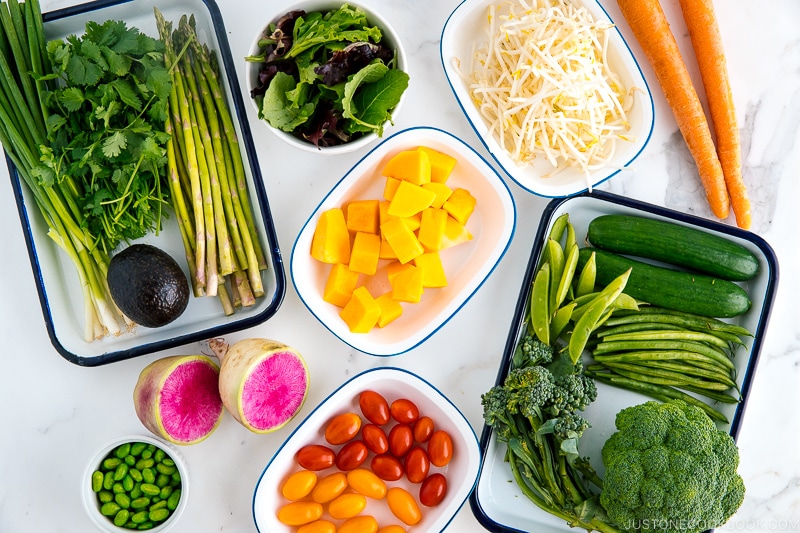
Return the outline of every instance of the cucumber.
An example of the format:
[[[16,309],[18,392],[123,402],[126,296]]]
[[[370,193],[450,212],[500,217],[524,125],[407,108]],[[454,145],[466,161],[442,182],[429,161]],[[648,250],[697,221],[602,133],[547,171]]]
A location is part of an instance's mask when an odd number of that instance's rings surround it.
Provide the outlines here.
[[[751,308],[751,301],[746,291],[733,282],[710,276],[680,271],[639,261],[601,249],[586,247],[579,251],[578,269],[582,269],[593,252],[595,253],[596,269],[596,283],[603,287],[630,268],[631,272],[625,288],[623,292],[638,300],[652,305],[709,317],[728,318],[743,314]]]
[[[589,225],[587,237],[592,246],[613,252],[657,260],[676,266],[733,281],[745,281],[754,277],[759,271],[759,261],[751,251],[727,238],[698,229],[663,220],[631,215],[602,215],[592,220]]]

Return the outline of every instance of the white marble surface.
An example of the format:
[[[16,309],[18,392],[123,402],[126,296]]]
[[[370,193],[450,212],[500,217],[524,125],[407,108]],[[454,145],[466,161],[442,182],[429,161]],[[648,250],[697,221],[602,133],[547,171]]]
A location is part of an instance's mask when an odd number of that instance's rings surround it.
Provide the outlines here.
[[[800,531],[800,386],[800,325],[796,308],[800,273],[797,230],[800,225],[798,174],[800,167],[800,66],[800,4],[796,0],[716,1],[742,133],[745,176],[753,202],[753,230],[773,245],[779,260],[782,278],[739,440],[742,473],[748,489],[744,505],[723,530]],[[96,368],[78,367],[59,357],[48,340],[5,166],[0,177],[0,214],[4,258],[0,263],[0,335],[5,343],[0,385],[4,429],[0,433],[0,532],[89,532],[93,527],[81,508],[79,485],[86,461],[97,448],[118,434],[145,432],[134,414],[131,393],[140,369],[166,352]],[[280,311],[266,323],[229,337],[262,336],[279,339],[298,348],[308,359],[313,386],[306,411],[359,370],[391,364],[419,373],[447,394],[479,432],[482,424],[479,395],[493,384],[533,237],[546,199],[534,197],[508,181],[518,206],[518,226],[513,242],[496,271],[453,320],[421,346],[393,359],[374,358],[351,350],[320,325],[300,302],[290,282]],[[174,532],[255,532],[250,506],[255,483],[268,460],[298,421],[276,434],[257,436],[227,417],[209,440],[181,450],[189,463],[193,497]],[[392,2],[362,0],[363,5],[379,8],[401,34],[409,56],[412,81],[403,112],[390,132],[416,125],[436,126],[453,132],[485,153],[455,102],[441,70],[438,43],[442,25],[459,0],[408,0]],[[258,124],[252,109],[248,110],[284,258],[288,258],[295,237],[313,207],[363,153],[328,158],[293,151]],[[656,125],[652,140],[632,168],[614,178],[601,188],[703,217],[711,217],[683,142],[650,68],[642,65],[656,100]],[[265,2],[219,0],[234,57],[244,56],[261,24]],[[465,504],[446,531],[462,532],[483,530]],[[682,48],[689,45],[677,9],[677,0],[663,0]],[[612,0],[601,0],[630,43],[630,33]],[[41,0],[44,11],[65,5],[63,0]],[[196,353],[202,346],[190,344],[169,353]],[[245,86],[243,61],[237,65],[240,84]]]

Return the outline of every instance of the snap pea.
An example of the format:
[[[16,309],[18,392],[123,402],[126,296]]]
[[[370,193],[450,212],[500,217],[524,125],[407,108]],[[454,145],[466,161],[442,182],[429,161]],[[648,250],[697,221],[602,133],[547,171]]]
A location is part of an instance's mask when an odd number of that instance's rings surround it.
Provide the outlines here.
[[[576,306],[574,302],[570,302],[560,308],[555,314],[550,324],[550,338],[555,339],[559,337],[569,323],[572,317],[572,314]]]
[[[577,282],[575,292],[576,298],[593,292],[596,282],[596,265],[595,254],[592,253],[584,266],[581,270]]]
[[[577,265],[578,255],[579,249],[576,243],[569,250],[565,260],[561,275],[556,288],[555,298],[552,304],[551,310],[555,313],[564,301],[568,294],[570,289]]]
[[[550,239],[547,244],[547,262],[549,265],[549,286],[548,315],[556,310],[558,304],[556,300],[560,281],[565,267],[565,259],[564,252],[560,244],[554,240]]]
[[[550,329],[549,310],[549,302],[550,270],[549,263],[544,263],[536,275],[534,280],[530,302],[530,322],[533,328],[533,332],[544,344],[550,344],[549,333]]]
[[[557,217],[554,222],[547,237],[556,241],[560,241],[562,237],[564,232],[570,224],[569,221],[569,214],[565,212]]]

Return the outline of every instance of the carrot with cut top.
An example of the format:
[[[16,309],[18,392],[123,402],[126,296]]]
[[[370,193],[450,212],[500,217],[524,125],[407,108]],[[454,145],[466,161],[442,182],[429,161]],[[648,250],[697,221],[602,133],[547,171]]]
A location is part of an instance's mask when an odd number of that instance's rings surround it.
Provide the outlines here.
[[[721,219],[729,217],[730,201],[721,166],[705,113],[664,13],[658,0],[618,0],[619,7],[654,71],[667,101],[672,110],[679,128],[696,163],[709,205],[714,215]]]
[[[719,26],[711,0],[680,0],[681,9],[695,53],[705,92],[711,120],[715,132],[717,151],[730,199],[730,203],[739,227],[748,230],[751,224],[750,203],[742,174],[741,151],[738,126]]]

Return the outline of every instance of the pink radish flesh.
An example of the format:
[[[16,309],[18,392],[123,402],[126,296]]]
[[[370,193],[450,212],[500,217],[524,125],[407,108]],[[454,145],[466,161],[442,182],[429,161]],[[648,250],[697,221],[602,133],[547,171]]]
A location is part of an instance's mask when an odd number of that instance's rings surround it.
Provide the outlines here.
[[[246,379],[243,387],[241,400],[244,416],[252,426],[260,430],[264,430],[282,425],[294,415],[302,404],[307,386],[307,374],[303,364],[296,355],[290,352],[278,352],[259,362]]]
[[[210,433],[219,419],[223,407],[220,400],[217,386],[218,374],[212,366],[202,361],[191,361],[180,365],[171,372],[164,382],[160,397],[159,408],[162,423],[167,433],[179,441],[190,442]]]

